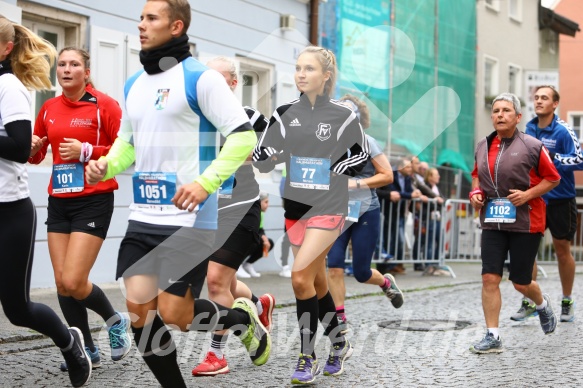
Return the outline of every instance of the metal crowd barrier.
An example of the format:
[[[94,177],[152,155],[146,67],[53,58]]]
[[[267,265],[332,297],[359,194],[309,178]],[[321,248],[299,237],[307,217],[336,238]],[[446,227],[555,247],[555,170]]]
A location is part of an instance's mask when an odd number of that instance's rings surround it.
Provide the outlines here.
[[[447,199],[439,211],[433,209],[434,199],[425,204],[419,199],[394,202],[381,200],[381,229],[372,262],[378,264],[417,264],[432,265],[447,271],[455,278],[454,271],[446,264],[453,262],[481,262],[480,250],[481,238],[481,230],[478,213],[472,207],[469,200]],[[539,263],[553,263],[557,261],[549,231],[547,230],[541,242],[537,259]],[[576,262],[583,262],[583,224],[581,220],[583,210],[578,210],[577,231],[571,249]],[[539,265],[540,272],[546,277],[543,265]],[[347,251],[347,262],[351,262],[351,256]],[[433,252],[438,246],[438,252]]]
[[[397,202],[381,201],[381,228],[372,262],[376,264],[421,264],[440,268],[451,272],[445,262],[444,257],[441,253],[441,244],[443,224],[443,212],[440,208],[446,204],[437,207],[437,202],[431,198],[426,204],[417,198],[413,200],[401,200]],[[351,256],[347,251],[347,262],[351,262]]]

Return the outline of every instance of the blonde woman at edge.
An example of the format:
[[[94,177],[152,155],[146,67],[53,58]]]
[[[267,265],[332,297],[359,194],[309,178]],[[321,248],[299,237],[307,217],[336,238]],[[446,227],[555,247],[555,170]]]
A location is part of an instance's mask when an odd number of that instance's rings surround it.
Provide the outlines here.
[[[50,88],[50,64],[54,63],[56,55],[54,47],[34,34],[23,26],[13,23],[0,14],[0,211],[2,215],[0,223],[0,245],[2,249],[0,256],[0,300],[5,315],[15,325],[30,328],[48,336],[60,349],[69,367],[69,376],[73,387],[80,387],[88,381],[91,374],[91,362],[84,353],[84,343],[82,333],[76,328],[67,328],[53,310],[46,305],[30,301],[30,274],[33,262],[34,240],[36,232],[36,210],[29,196],[28,175],[24,165],[30,154],[32,131],[30,112],[31,106],[30,94],[27,89],[42,90]]]

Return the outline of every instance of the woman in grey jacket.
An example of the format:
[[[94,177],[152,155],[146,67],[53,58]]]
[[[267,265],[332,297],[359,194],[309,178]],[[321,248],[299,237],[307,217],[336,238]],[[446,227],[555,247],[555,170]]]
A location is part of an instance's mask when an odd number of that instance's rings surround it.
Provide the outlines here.
[[[532,280],[532,269],[542,234],[545,229],[545,204],[541,196],[559,184],[560,178],[547,150],[539,140],[521,132],[516,128],[521,118],[520,102],[514,94],[503,93],[493,100],[491,117],[495,132],[480,141],[476,148],[470,201],[475,210],[479,210],[482,230],[481,252],[482,262],[482,301],[487,329],[485,337],[470,347],[470,351],[477,353],[502,352],[502,346],[498,328],[501,303],[500,284],[504,262],[509,256],[511,261],[510,278],[516,290],[536,303],[542,329],[545,334],[552,333],[556,326],[556,318],[553,313],[548,295],[543,295],[537,283]]]

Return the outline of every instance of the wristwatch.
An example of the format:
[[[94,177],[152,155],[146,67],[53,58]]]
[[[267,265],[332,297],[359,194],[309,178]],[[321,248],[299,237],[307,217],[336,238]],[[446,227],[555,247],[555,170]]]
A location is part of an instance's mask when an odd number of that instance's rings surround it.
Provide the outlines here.
[[[356,181],[356,185],[359,190],[361,187],[360,183],[360,179],[357,179]]]

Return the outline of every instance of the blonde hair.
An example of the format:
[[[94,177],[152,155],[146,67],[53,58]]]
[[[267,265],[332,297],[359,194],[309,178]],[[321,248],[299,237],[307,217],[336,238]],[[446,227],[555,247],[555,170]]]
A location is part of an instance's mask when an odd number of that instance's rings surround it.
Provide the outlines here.
[[[324,87],[324,95],[328,95],[329,97],[333,97],[335,90],[335,86],[336,82],[337,74],[336,58],[333,52],[329,50],[319,46],[308,46],[301,51],[298,57],[305,53],[311,53],[316,55],[322,67],[323,74],[329,70],[330,76]]]
[[[230,75],[233,80],[237,80],[238,78],[237,70],[236,65],[234,60],[225,56],[216,56],[218,57],[214,57],[207,62],[207,66],[208,66],[212,63],[218,63],[220,62],[226,64],[228,68],[228,71]]]
[[[49,89],[53,86],[50,79],[50,70],[55,61],[57,55],[54,46],[49,42],[41,38],[25,27],[15,23],[0,15],[0,41],[5,42],[14,42],[14,47],[8,56],[11,61],[11,65],[13,73],[27,88],[37,90]]]
[[[437,168],[433,167],[429,168],[428,168],[425,174],[424,180],[426,181],[424,182],[429,182],[429,178],[433,176],[434,174],[439,172]]]

